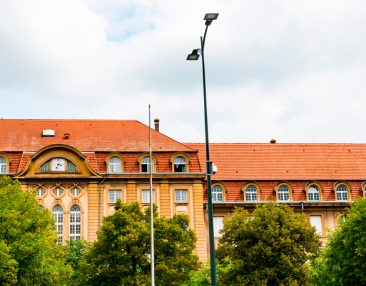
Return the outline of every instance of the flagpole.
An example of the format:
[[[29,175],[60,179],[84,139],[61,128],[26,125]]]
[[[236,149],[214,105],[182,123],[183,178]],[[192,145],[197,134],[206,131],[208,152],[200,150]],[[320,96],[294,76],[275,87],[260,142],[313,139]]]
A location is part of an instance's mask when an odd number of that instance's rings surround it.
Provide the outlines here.
[[[151,286],[155,286],[155,281],[154,254],[154,211],[153,204],[154,202],[153,195],[152,172],[153,165],[152,162],[153,162],[152,157],[151,134],[151,118],[150,103],[149,105],[149,159],[150,179],[150,222],[151,242],[151,256],[150,254],[151,260]]]

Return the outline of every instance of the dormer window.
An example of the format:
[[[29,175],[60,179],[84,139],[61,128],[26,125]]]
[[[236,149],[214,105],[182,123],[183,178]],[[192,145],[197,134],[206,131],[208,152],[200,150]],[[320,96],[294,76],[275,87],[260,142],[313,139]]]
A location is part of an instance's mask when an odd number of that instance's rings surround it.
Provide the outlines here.
[[[150,157],[146,156],[147,157],[143,157],[141,161],[141,172],[146,173],[150,173],[150,169],[151,167],[151,172],[154,172],[154,165],[153,160],[151,163]]]
[[[187,171],[186,164],[186,159],[182,156],[177,156],[174,161],[174,172],[181,173],[183,173]]]
[[[311,185],[310,187],[309,185],[308,192],[308,200],[311,201],[319,201],[320,199],[320,193],[318,187],[315,185]]]
[[[122,167],[121,169],[122,164],[121,163],[121,159],[119,157],[115,156],[114,156],[110,158],[109,163],[109,173],[121,173]]]
[[[0,159],[0,173],[3,174],[7,173],[7,162],[5,158],[6,157],[1,156]]]
[[[257,189],[255,185],[252,184],[248,186],[247,187],[245,191],[245,200],[248,201],[256,201],[257,199]]]
[[[341,184],[337,186],[336,191],[336,200],[339,201],[348,201],[348,189],[346,185],[345,184]]]
[[[213,184],[211,193],[212,195],[212,202],[223,202],[224,200],[224,191],[221,185],[214,185]]]
[[[277,200],[280,201],[291,201],[291,190],[289,186],[289,185],[282,183],[284,184],[280,184],[277,188]]]

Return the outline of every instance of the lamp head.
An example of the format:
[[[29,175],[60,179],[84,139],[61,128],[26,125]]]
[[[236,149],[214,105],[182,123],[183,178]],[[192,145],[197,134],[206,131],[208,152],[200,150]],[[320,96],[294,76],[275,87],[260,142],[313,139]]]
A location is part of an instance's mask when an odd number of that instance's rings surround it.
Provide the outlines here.
[[[187,57],[187,60],[197,60],[199,59],[199,55],[198,53],[199,49],[194,49],[191,54],[190,53]]]
[[[215,21],[218,17],[219,13],[208,13],[206,14],[205,15],[204,20],[206,21],[205,24],[207,26],[211,24],[214,19]]]

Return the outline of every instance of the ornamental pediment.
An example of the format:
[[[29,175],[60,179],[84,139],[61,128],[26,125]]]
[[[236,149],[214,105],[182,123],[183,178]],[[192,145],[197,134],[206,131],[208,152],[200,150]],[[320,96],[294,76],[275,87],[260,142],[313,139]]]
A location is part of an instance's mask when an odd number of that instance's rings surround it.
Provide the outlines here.
[[[22,177],[51,178],[49,177],[66,178],[82,178],[100,176],[90,167],[87,157],[74,147],[68,145],[57,144],[44,147],[28,159],[28,161],[23,171],[15,177],[17,178]]]

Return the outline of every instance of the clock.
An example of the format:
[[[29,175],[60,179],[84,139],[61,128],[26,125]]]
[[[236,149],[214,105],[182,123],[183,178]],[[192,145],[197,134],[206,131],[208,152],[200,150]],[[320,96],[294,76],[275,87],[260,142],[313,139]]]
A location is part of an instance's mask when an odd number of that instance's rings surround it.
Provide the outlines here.
[[[62,158],[53,158],[51,162],[51,171],[65,172],[66,170],[66,160]]]

